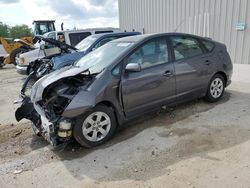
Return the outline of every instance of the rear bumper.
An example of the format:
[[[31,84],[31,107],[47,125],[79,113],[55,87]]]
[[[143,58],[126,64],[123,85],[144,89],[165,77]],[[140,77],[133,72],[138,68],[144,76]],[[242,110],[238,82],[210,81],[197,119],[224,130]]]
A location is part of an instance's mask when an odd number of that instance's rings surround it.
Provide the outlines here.
[[[228,80],[226,87],[227,87],[233,82],[231,80]]]
[[[26,75],[27,73],[27,67],[29,66],[22,66],[18,65],[17,64],[16,69],[19,74]]]
[[[226,87],[227,87],[232,83],[232,79],[233,69],[230,69],[232,70],[228,72],[227,76],[227,80]]]

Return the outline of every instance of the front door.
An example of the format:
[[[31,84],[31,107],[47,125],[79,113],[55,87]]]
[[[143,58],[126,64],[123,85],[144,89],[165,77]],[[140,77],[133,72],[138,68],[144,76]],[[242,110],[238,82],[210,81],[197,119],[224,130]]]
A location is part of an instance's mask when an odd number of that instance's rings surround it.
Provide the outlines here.
[[[122,78],[121,87],[122,85],[122,95],[124,110],[128,117],[132,117],[156,107],[162,107],[160,106],[167,103],[171,103],[175,101],[175,83],[174,68],[172,62],[170,62],[169,54],[169,50],[166,39],[167,38],[162,37],[158,38],[152,39],[143,44],[132,53],[126,60],[126,64],[135,63],[140,64],[142,70],[138,72],[125,72]]]

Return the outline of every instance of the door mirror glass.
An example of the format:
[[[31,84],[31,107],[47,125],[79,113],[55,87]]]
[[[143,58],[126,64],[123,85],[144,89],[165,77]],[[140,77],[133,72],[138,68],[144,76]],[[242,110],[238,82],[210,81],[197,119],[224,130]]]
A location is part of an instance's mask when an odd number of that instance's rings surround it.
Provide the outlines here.
[[[140,64],[136,63],[131,63],[127,64],[125,69],[127,73],[128,72],[137,72],[141,71],[141,67]]]

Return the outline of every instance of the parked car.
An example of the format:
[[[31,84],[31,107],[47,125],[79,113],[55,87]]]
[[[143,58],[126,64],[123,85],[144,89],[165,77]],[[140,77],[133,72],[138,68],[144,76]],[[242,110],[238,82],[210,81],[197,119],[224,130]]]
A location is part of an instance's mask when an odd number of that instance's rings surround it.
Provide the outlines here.
[[[67,67],[53,72],[38,80],[32,88],[31,99],[27,98],[24,99],[22,105],[16,112],[16,118],[19,122],[23,117],[32,121],[35,132],[41,134],[53,145],[66,141],[74,137],[82,146],[89,147],[94,147],[110,139],[119,125],[140,115],[163,107],[174,105],[197,98],[203,97],[210,102],[216,102],[220,100],[224,93],[224,89],[231,83],[232,69],[233,69],[229,54],[225,45],[208,39],[187,34],[172,33],[160,34],[142,35],[127,37],[112,41],[99,48],[80,59],[74,67]]]
[[[78,49],[77,52],[70,53],[55,57],[51,60],[53,65],[52,69],[55,70],[63,67],[69,65],[71,65],[76,61],[82,57],[90,52],[111,41],[117,39],[124,37],[138,35],[142,33],[136,32],[118,32],[116,33],[108,33],[98,34],[92,35],[86,38],[76,45],[75,47]]]
[[[46,58],[44,58],[38,59],[30,63],[26,71],[29,76],[26,78],[23,84],[20,92],[20,96],[22,97],[26,96],[30,96],[31,89],[33,85],[38,79],[47,74],[50,73],[52,65],[51,62],[51,58],[52,58],[57,55],[61,55],[66,54],[73,52],[76,52],[77,49],[74,47],[54,39],[39,37],[41,36],[36,36],[36,40],[41,40],[47,43],[48,44],[55,46],[59,49],[57,54],[51,54],[47,53],[47,49],[43,49],[46,54]]]
[[[92,28],[92,29],[74,30],[56,31],[51,32],[47,33],[46,34],[48,38],[56,39],[57,40],[61,40],[65,41],[65,43],[70,45],[75,46],[81,41],[85,38],[91,35],[104,33],[108,33],[121,32],[120,29],[116,28]]]
[[[21,96],[25,96],[27,95],[29,96],[31,88],[35,82],[43,76],[53,71],[61,68],[67,66],[71,65],[79,59],[90,52],[98,48],[108,42],[119,38],[136,35],[141,34],[138,32],[122,32],[120,33],[108,33],[91,35],[80,42],[75,48],[71,46],[71,51],[67,50],[68,51],[62,51],[65,53],[60,53],[60,55],[58,55],[51,57],[51,59],[47,57],[31,62],[28,67],[27,72],[29,75],[26,79],[22,87],[21,92]],[[57,43],[60,45],[55,45],[58,47],[62,50],[60,47],[61,46],[60,42]]]
[[[107,33],[120,32],[120,30],[115,28],[96,28],[92,29],[76,30],[56,31],[49,32],[43,35],[44,38],[48,38],[58,40],[67,44],[71,46],[75,46],[81,41],[85,38],[91,35],[96,34],[103,33]],[[38,59],[44,58],[45,57],[49,55],[53,55],[60,54],[60,49],[56,46],[46,44],[46,50],[41,50],[39,46],[38,47],[38,48],[28,52],[19,55],[16,60],[17,64],[16,68],[18,73],[22,74],[26,74],[27,67],[30,63]]]

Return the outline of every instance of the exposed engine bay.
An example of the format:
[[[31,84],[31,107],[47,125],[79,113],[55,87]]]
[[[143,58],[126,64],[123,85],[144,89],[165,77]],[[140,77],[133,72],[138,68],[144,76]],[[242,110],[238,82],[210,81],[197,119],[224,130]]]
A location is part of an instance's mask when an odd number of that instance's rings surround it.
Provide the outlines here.
[[[74,118],[70,119],[64,118],[62,114],[70,103],[76,94],[81,90],[85,90],[91,83],[94,79],[96,75],[92,75],[87,71],[83,72],[74,76],[63,78],[47,86],[44,90],[42,96],[42,100],[35,102],[31,101],[29,97],[25,97],[20,108],[16,112],[16,116],[17,122],[24,118],[31,120],[33,124],[33,129],[35,133],[41,135],[53,145],[58,145],[61,141],[65,141],[71,139],[72,135],[72,129],[74,125]]]
[[[49,120],[54,121],[57,117],[61,115],[67,106],[71,101],[77,92],[81,89],[83,89],[87,87],[94,76],[89,74],[83,73],[81,74],[76,75],[78,76],[64,78],[48,86],[44,91],[43,96],[43,100],[39,102],[39,104],[44,110],[46,114],[46,116]]]

